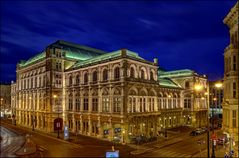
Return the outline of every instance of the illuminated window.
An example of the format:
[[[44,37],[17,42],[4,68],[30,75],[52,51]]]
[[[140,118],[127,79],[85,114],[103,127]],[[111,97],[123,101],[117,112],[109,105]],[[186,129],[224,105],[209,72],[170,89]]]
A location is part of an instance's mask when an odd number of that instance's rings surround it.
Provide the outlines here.
[[[70,94],[68,100],[68,109],[71,111],[73,108],[73,103],[72,94]]]
[[[75,101],[75,109],[76,111],[80,111],[80,97],[77,93]]]
[[[109,112],[109,98],[108,97],[104,97],[103,99],[102,97],[102,112]]]
[[[113,103],[114,109],[113,107],[113,112],[117,112],[116,113],[121,111],[121,98],[119,97],[115,97]]]

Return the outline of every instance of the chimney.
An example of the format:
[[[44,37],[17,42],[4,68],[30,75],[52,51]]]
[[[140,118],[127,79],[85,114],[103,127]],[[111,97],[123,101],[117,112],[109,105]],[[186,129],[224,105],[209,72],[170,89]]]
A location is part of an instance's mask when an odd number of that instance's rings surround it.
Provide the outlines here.
[[[121,56],[124,57],[126,56],[127,51],[128,50],[124,48],[122,49],[121,50]]]
[[[158,59],[156,58],[154,58],[154,64],[157,65],[158,65]]]

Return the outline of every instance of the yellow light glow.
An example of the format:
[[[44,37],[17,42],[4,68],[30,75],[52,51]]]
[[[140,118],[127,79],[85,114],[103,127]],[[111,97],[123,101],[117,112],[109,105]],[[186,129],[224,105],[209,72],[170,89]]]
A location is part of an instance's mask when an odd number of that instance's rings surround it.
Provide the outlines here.
[[[218,100],[216,99],[218,98],[213,98],[214,101]]]
[[[171,98],[171,95],[168,95],[168,98]]]
[[[222,87],[222,83],[220,82],[216,83],[215,84],[216,89],[217,88],[221,88]]]
[[[202,89],[202,85],[198,84],[196,84],[194,88],[195,88],[196,91],[200,91]]]
[[[54,98],[57,98],[57,95],[53,95]]]
[[[208,95],[208,92],[203,93],[206,95]]]
[[[206,98],[203,97],[200,99],[204,100]]]

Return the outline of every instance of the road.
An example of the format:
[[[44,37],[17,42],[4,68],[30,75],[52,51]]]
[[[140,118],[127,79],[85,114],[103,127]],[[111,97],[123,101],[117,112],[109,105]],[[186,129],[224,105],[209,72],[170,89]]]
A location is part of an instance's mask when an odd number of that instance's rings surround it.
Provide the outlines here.
[[[16,133],[2,126],[1,127],[1,135],[2,139],[1,144],[1,157],[15,157],[15,152],[20,149],[20,147],[24,144],[25,140],[24,136],[16,134]]]
[[[177,135],[177,137],[172,140],[168,140],[169,143],[165,142],[152,145],[153,148],[154,146],[154,149],[143,154],[137,155],[137,157],[207,157],[207,134],[205,133],[201,135],[195,136],[190,136],[189,133],[181,133]],[[223,156],[225,150],[223,146],[217,145],[215,149],[216,157],[220,157]],[[211,150],[211,142],[210,144],[210,148]],[[211,155],[211,151],[210,150],[210,155]],[[220,132],[219,130],[218,133]],[[171,141],[172,143],[169,142]],[[167,144],[169,145],[164,145]]]
[[[30,131],[32,130],[27,128],[1,123],[6,127],[15,130],[18,134],[23,135],[30,134],[30,139],[43,149],[44,151],[42,156],[47,157],[105,157],[105,152],[111,150],[112,143],[105,141],[81,135],[75,136],[71,135],[72,141],[65,141],[62,139],[63,133],[60,134],[61,139],[57,138],[57,133],[43,133],[39,131]],[[120,145],[116,145],[115,149],[120,151],[120,157],[201,157],[205,157],[207,153],[206,150],[207,147],[206,134],[204,134],[197,136],[190,136],[188,131],[179,133],[173,134],[171,138],[167,140],[161,140],[157,142],[147,145],[146,146],[153,149],[142,154],[136,155],[130,155],[130,151],[137,151],[129,146]],[[23,136],[17,136],[8,131],[3,130],[4,134],[4,142],[0,145],[4,145],[3,150],[5,154],[10,152],[6,152],[12,147],[7,148],[7,137],[11,137],[9,140],[14,137],[14,138],[23,139]],[[15,145],[18,142],[14,142]],[[200,141],[202,143],[197,143]],[[10,133],[12,134],[5,134]]]
[[[105,152],[111,150],[112,143],[105,141],[100,140],[89,137],[83,136],[78,136],[79,141],[78,144],[73,143],[59,139],[55,137],[52,137],[52,135],[48,135],[44,133],[37,131],[31,131],[31,129],[29,129],[17,126],[13,126],[8,124],[2,123],[3,126],[9,128],[16,130],[19,132],[30,135],[30,139],[43,149],[44,149],[43,156],[46,157],[105,157]],[[120,145],[116,145],[114,150],[118,150],[121,152],[119,153],[121,157],[129,157],[130,153],[133,149],[126,146]]]

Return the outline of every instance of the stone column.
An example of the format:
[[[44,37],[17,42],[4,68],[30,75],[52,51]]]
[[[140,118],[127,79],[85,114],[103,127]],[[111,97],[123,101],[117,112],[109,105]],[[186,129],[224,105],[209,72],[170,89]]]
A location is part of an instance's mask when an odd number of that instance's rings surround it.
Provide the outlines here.
[[[98,130],[99,133],[97,137],[100,138],[104,137],[103,136],[103,132],[101,123],[100,116],[98,116],[98,120],[97,124]]]
[[[73,124],[72,131],[74,133],[76,133],[76,129],[75,118],[75,114],[72,114],[72,120]]]
[[[83,123],[82,116],[80,116],[80,133],[83,134]]]
[[[91,136],[92,132],[92,122],[90,117],[88,117],[88,135]]]
[[[109,121],[109,131],[110,129],[109,134],[109,140],[113,140],[113,131],[114,133],[113,129],[114,131],[113,126],[110,118]]]

